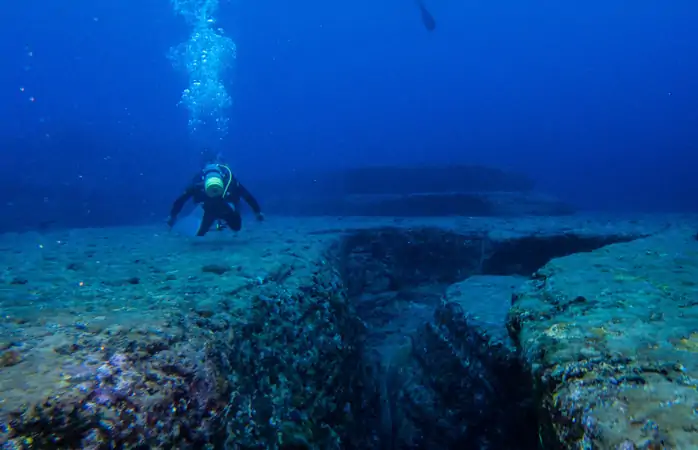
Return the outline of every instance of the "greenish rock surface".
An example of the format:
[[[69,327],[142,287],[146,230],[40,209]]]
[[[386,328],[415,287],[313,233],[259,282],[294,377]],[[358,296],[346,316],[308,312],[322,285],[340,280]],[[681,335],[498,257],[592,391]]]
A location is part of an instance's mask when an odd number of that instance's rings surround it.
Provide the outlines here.
[[[538,271],[516,295],[509,317],[509,326],[536,381],[546,441],[554,447],[608,449],[690,449],[698,448],[698,247],[694,230],[678,230],[664,232],[631,242],[611,245],[591,252],[576,254],[553,260]]]

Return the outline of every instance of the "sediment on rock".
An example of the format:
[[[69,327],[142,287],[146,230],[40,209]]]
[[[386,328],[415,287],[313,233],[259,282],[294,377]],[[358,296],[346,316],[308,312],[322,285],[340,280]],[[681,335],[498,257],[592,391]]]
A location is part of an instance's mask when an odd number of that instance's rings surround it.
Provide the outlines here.
[[[55,386],[51,396],[21,411],[14,411],[0,417],[0,447],[29,449],[38,448],[66,449],[79,448],[92,449],[111,448],[174,447],[184,449],[200,448],[207,443],[219,441],[216,412],[222,409],[221,398],[226,389],[204,352],[194,346],[196,342],[204,343],[193,337],[190,343],[178,336],[171,339],[164,337],[148,343],[115,339],[91,356],[91,360],[82,362],[77,357],[75,363],[65,367],[67,385]]]
[[[698,401],[696,390],[698,374],[696,319],[696,278],[698,274],[698,246],[690,233],[661,233],[647,238],[611,246],[589,253],[572,255],[550,262],[519,290],[509,315],[508,326],[520,349],[523,360],[536,383],[536,396],[542,422],[542,438],[552,446],[567,449],[589,448],[600,449],[686,449],[698,447],[694,409]]]

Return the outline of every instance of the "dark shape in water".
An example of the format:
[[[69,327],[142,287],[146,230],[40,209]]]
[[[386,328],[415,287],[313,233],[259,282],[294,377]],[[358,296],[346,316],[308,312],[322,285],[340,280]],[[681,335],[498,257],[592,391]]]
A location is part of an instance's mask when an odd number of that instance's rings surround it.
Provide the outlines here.
[[[428,31],[432,31],[436,28],[436,23],[434,18],[431,14],[426,8],[422,0],[416,0],[420,11],[422,22],[425,27]]]

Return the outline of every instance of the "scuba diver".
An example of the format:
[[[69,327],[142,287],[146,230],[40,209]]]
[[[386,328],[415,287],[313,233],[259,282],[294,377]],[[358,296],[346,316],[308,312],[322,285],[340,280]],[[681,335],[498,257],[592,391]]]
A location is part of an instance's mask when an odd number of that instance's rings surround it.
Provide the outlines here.
[[[240,198],[244,199],[253,210],[258,221],[263,221],[264,217],[258,202],[250,193],[234,176],[230,168],[227,164],[222,163],[219,155],[212,157],[209,151],[204,151],[205,163],[203,168],[194,178],[183,194],[178,197],[173,204],[167,223],[170,228],[176,223],[177,217],[187,201],[191,199],[197,204],[201,203],[204,213],[196,236],[204,236],[215,223],[216,229],[221,230],[226,226],[234,231],[240,231],[242,223],[240,212]]]
[[[418,8],[419,8],[422,22],[426,30],[431,32],[435,30],[436,26],[436,22],[434,18],[426,7],[423,0],[416,0]]]

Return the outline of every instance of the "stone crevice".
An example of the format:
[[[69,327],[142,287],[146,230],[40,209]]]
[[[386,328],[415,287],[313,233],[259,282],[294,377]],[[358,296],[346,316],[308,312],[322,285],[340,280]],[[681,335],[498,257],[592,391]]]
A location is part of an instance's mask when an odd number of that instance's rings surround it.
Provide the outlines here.
[[[364,382],[376,387],[381,433],[377,433],[386,448],[486,448],[533,449],[539,445],[533,382],[524,369],[514,343],[505,338],[493,339],[492,334],[505,335],[504,324],[510,298],[474,298],[477,303],[499,302],[498,330],[493,333],[473,319],[469,307],[450,300],[446,294],[450,286],[477,275],[516,276],[529,277],[553,258],[593,250],[612,243],[630,240],[631,236],[580,236],[576,235],[528,236],[496,241],[485,235],[466,235],[441,229],[384,228],[358,231],[347,236],[342,243],[338,263],[350,302],[366,328],[364,363],[374,367],[371,372],[377,379]]]

